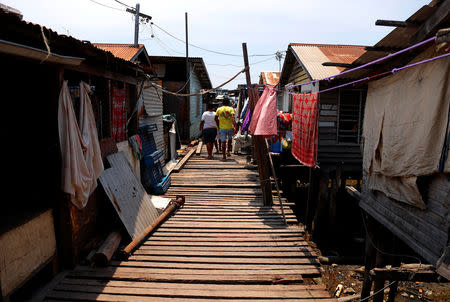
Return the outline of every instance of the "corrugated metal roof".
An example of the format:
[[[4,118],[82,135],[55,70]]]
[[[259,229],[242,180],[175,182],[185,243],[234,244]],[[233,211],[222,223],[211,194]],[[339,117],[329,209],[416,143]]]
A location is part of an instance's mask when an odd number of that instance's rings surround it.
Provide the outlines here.
[[[279,83],[280,77],[281,72],[261,72],[260,79],[261,79],[261,83],[259,84],[266,84],[271,86],[275,86]]]
[[[346,63],[351,63],[354,61],[367,51],[363,48],[366,46],[352,45],[343,45],[321,44],[291,43],[289,45],[293,52],[312,80],[320,79],[337,74],[344,70],[346,68],[331,66],[324,66],[321,64],[327,62]]]
[[[137,55],[141,52],[144,47],[144,45],[139,43],[138,47],[134,47],[134,44],[120,44],[98,43],[93,43],[93,45],[103,50],[111,52],[114,56],[121,58],[128,61],[132,61],[133,58],[137,57]]]

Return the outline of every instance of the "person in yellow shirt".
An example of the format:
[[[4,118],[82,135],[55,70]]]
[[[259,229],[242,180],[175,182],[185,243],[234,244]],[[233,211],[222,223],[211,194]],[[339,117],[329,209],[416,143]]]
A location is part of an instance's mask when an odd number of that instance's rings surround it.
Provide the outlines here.
[[[224,98],[222,102],[222,106],[217,109],[215,119],[219,130],[221,143],[222,145],[222,149],[223,159],[226,160],[226,156],[231,156],[232,138],[236,131],[235,113],[234,109],[230,105],[230,101],[228,98]],[[227,147],[227,138],[228,140],[228,150]]]

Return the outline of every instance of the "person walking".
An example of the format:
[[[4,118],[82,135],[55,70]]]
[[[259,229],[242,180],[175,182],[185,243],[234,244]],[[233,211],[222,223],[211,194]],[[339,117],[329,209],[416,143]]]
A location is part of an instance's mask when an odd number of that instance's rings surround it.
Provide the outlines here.
[[[214,111],[214,105],[208,102],[206,110],[208,110],[203,113],[200,125],[200,131],[202,132],[203,142],[206,144],[208,156],[208,160],[213,158],[212,152],[213,150],[213,145],[216,140],[217,132],[216,123],[215,118],[216,114]]]
[[[219,129],[220,137],[222,148],[223,159],[226,160],[227,156],[231,156],[232,138],[236,131],[235,111],[230,105],[230,101],[227,97],[222,100],[222,106],[217,109],[215,116],[216,123]],[[227,150],[227,145],[229,146]],[[228,145],[227,143],[228,138]]]

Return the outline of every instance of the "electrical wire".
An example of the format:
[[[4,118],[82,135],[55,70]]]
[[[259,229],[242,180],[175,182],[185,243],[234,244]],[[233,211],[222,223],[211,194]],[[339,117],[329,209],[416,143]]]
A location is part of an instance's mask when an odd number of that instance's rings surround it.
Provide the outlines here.
[[[121,9],[107,5],[101,3],[94,0],[88,0],[99,5],[105,7],[116,10],[124,12],[126,12],[122,9]]]
[[[116,2],[126,7],[131,9],[135,9],[135,8],[124,3],[120,1],[116,0],[113,0]]]
[[[395,257],[404,257],[412,259],[417,260],[420,266],[422,264],[421,260],[417,257],[411,255],[401,254],[394,254],[383,251],[378,248],[374,243],[372,239],[369,234],[366,222],[363,211],[361,208],[360,211],[362,218],[364,228],[366,233],[366,238],[367,236],[368,240],[372,247],[380,253],[388,256]]]
[[[234,54],[226,53],[208,49],[195,45],[196,44],[187,43],[187,44],[193,47],[209,52],[226,56],[241,57],[243,57],[243,55]],[[150,23],[166,34],[176,40],[183,43],[185,43],[187,42],[186,41],[182,39],[177,37],[166,30],[159,26],[153,22]],[[258,54],[248,55],[248,57],[265,56],[272,56],[276,54],[274,53],[272,54]]]
[[[394,283],[398,281],[396,280],[393,281],[381,289],[376,292],[373,293],[367,297],[363,299],[359,300],[359,302],[362,302],[369,299],[370,298],[383,291],[387,288],[394,284]]]
[[[231,78],[225,82],[218,86],[214,88],[209,89],[198,93],[184,94],[180,94],[175,92],[169,91],[165,89],[161,86],[156,84],[157,83],[150,83],[151,85],[152,86],[156,88],[161,90],[163,92],[177,96],[183,97],[192,96],[198,96],[203,95],[207,93],[211,92],[220,88],[227,84],[233,80],[242,73],[246,72],[247,68],[244,68]]]

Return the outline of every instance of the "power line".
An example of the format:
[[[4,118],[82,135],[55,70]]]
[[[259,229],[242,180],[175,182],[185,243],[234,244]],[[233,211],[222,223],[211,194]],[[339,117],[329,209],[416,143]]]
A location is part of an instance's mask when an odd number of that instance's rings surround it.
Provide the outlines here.
[[[105,7],[116,10],[123,12],[126,12],[122,9],[121,9],[107,5],[101,3],[94,0],[88,0],[99,5]]]
[[[128,5],[120,1],[116,0],[113,0],[116,2],[128,8],[134,9],[134,7]]]
[[[228,56],[238,57],[242,57],[242,55],[233,54],[221,52],[204,48],[196,45],[194,44],[188,43],[188,45],[205,51],[217,54]],[[151,24],[158,28],[158,29],[162,31],[166,34],[178,41],[182,43],[187,43],[182,39],[177,37],[166,30],[159,26],[153,22]],[[250,55],[247,57],[266,56],[272,56],[276,53],[271,53],[273,54],[256,54]]]
[[[227,64],[218,64],[210,63],[206,63],[206,65],[219,66],[229,66],[242,68],[244,67],[243,65]],[[249,63],[249,66],[258,64],[269,61],[270,60],[275,59],[275,55],[273,58],[267,58],[263,60],[251,63]]]

